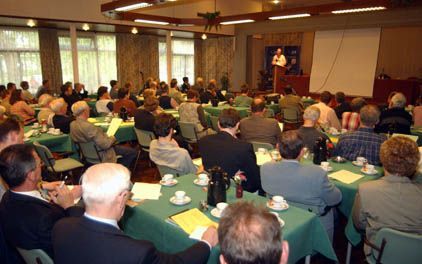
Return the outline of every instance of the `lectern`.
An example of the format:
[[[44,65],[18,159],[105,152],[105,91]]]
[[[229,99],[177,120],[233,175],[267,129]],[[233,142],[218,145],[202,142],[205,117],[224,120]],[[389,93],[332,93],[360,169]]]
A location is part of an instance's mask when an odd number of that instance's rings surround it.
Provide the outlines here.
[[[286,71],[286,67],[277,65],[273,65],[273,92],[276,93],[277,91],[281,91],[282,87],[282,80],[281,78],[285,75]]]

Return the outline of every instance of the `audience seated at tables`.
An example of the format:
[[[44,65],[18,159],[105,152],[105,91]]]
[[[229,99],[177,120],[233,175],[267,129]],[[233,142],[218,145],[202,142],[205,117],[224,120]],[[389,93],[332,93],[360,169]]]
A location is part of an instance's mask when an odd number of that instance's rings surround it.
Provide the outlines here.
[[[187,77],[183,77],[183,84],[181,86],[181,92],[183,93],[187,93],[188,90],[190,90],[191,86],[189,82],[189,78]]]
[[[333,241],[334,225],[332,207],[340,203],[342,199],[342,195],[339,189],[332,183],[328,180],[327,173],[321,168],[315,165],[303,165],[299,163],[304,153],[303,149],[304,147],[303,140],[297,131],[291,130],[283,133],[279,145],[279,150],[282,158],[282,162],[270,162],[266,163],[261,166],[261,177],[262,187],[265,192],[272,196],[281,195],[291,204],[313,212],[319,216],[321,221],[325,228],[331,241]]]
[[[199,93],[197,94],[202,94],[205,90],[205,88],[204,81],[202,77],[197,77],[196,79],[196,83],[191,88],[196,91]]]
[[[280,99],[279,104],[281,110],[286,109],[292,109],[296,110],[299,115],[302,115],[304,108],[301,98],[293,93],[293,88],[289,86],[285,88],[284,89],[285,96],[284,97]]]
[[[39,100],[40,97],[44,94],[48,94],[52,95],[51,89],[50,88],[50,84],[49,80],[44,80],[43,79],[42,84],[38,89],[36,93],[35,98]]]
[[[153,140],[150,145],[149,155],[151,160],[158,165],[162,165],[179,171],[181,175],[196,173],[198,170],[193,163],[188,151],[180,147],[176,140],[173,138],[174,132],[177,126],[177,121],[171,114],[161,113],[155,118],[154,129],[155,135],[159,138]]]
[[[128,168],[130,167],[137,154],[136,150],[131,148],[119,145],[114,145],[117,139],[113,136],[109,137],[101,128],[94,125],[88,121],[90,109],[85,101],[77,101],[72,107],[73,114],[77,119],[70,124],[70,135],[72,140],[77,143],[94,142],[99,149],[99,152],[102,162],[118,162],[124,165]],[[122,156],[118,161],[116,155],[120,155]]]
[[[170,83],[169,96],[174,99],[177,103],[179,105],[183,102],[185,101],[183,97],[181,92],[179,90],[177,84],[177,79],[172,79]]]
[[[79,97],[77,96],[73,93],[72,85],[69,81],[61,86],[61,97],[64,99],[68,106],[67,112],[70,114],[72,112],[71,109],[72,105],[78,101],[79,101]]]
[[[279,125],[276,119],[267,118],[263,115],[266,110],[266,103],[264,99],[258,97],[253,100],[251,107],[252,116],[245,118],[240,121],[240,131],[241,139],[250,142],[254,141],[257,142],[267,143],[271,144],[275,146],[279,139],[281,134],[281,130]]]
[[[54,100],[50,103],[51,110],[55,113],[54,114],[51,121],[54,128],[59,129],[64,133],[69,134],[70,132],[70,124],[74,119],[74,117],[66,115],[67,111],[67,104],[64,100],[63,98],[59,98]]]
[[[362,107],[366,105],[366,103],[365,99],[361,97],[357,97],[352,100],[350,105],[351,109],[351,111],[345,112],[343,113],[342,118],[342,129],[345,129],[349,131],[353,131],[359,128],[360,122],[360,115],[359,113]]]
[[[182,103],[179,107],[178,111],[179,113],[179,118],[180,122],[187,122],[196,124],[196,130],[199,138],[205,136],[214,132],[211,128],[208,128],[208,123],[205,117],[205,113],[202,107],[198,102],[199,95],[197,91],[192,88],[187,94],[187,101]]]
[[[25,125],[29,124],[35,121],[36,121],[35,116],[35,110],[27,104],[23,98],[22,94],[22,90],[18,89],[14,89],[16,90],[13,90],[9,101],[11,106],[10,109],[10,113],[11,115],[15,115],[22,119]]]
[[[158,99],[152,96],[149,96],[144,99],[144,105],[136,110],[134,116],[135,125],[134,126],[138,129],[147,131],[154,132],[154,127],[155,117],[163,111],[159,109],[159,105]]]
[[[161,94],[159,98],[159,104],[161,108],[166,109],[177,109],[179,105],[174,98],[173,98],[168,95],[169,91],[169,88],[167,84],[165,84],[161,89]]]
[[[378,134],[374,132],[374,126],[378,123],[380,114],[378,108],[373,105],[366,105],[360,109],[360,127],[355,131],[341,135],[335,149],[335,153],[353,162],[358,157],[362,157],[366,158],[369,164],[376,165],[380,165],[379,154],[381,144],[386,140],[386,136]]]
[[[78,198],[75,191],[71,191],[65,186],[61,186],[61,182],[46,183],[41,184],[41,162],[32,145],[26,144],[19,144],[9,146],[1,151],[0,158],[2,162],[0,171],[1,175],[8,185],[10,189],[4,194],[0,204],[0,223],[7,242],[11,247],[17,247],[28,250],[33,249],[40,249],[44,251],[52,258],[53,256],[53,249],[51,239],[51,233],[53,226],[59,219],[70,216],[80,216],[83,212],[83,208],[74,206],[74,199]],[[40,190],[48,191],[49,197],[42,196]]]
[[[230,177],[234,177],[238,171],[242,171],[247,180],[242,182],[242,186],[245,191],[254,192],[261,190],[261,183],[258,165],[256,162],[256,158],[252,144],[242,140],[239,140],[236,136],[240,122],[240,118],[239,113],[234,109],[230,108],[228,109],[224,109],[220,114],[218,121],[218,126],[220,130],[217,134],[205,136],[199,140],[199,149],[205,170],[209,170],[215,166],[221,167]]]
[[[241,94],[235,97],[234,100],[234,105],[238,107],[250,107],[252,103],[253,100],[254,99],[248,96],[249,88],[248,83],[247,85],[246,83],[241,86]]]
[[[195,243],[184,251],[173,254],[160,253],[151,242],[144,240],[136,240],[124,234],[117,224],[124,213],[126,201],[130,198],[130,172],[119,164],[104,163],[89,167],[82,177],[83,198],[86,206],[86,211],[83,217],[77,218],[61,219],[54,227],[52,236],[54,251],[55,261],[62,264],[71,263],[146,263],[176,263],[197,264],[207,263],[211,249],[218,243],[217,232],[214,227],[209,227],[202,236],[202,240]]]
[[[215,92],[216,86],[215,87],[214,83],[209,83],[207,88],[204,92],[200,93],[200,100],[201,104],[206,104],[211,103],[212,100],[218,100],[217,96],[216,91]]]
[[[111,80],[110,83],[110,92],[109,92],[111,99],[114,99],[112,100],[118,99],[118,92],[119,86],[117,80]]]
[[[129,91],[127,88],[123,87],[118,89],[118,100],[114,102],[114,106],[113,111],[115,113],[120,113],[123,107],[124,108],[125,108],[129,116],[133,116],[136,109],[137,109],[136,105],[133,101],[129,99]]]
[[[128,81],[130,82],[125,83],[124,87],[129,90],[129,99],[135,103],[136,107],[139,107],[141,105],[136,96],[135,90],[135,86],[134,86],[132,81]]]
[[[383,227],[395,229],[403,232],[414,233],[422,235],[422,185],[414,181],[417,170],[420,154],[416,143],[405,137],[398,136],[391,138],[382,144],[380,153],[380,157],[384,170],[384,176],[377,180],[364,182],[359,185],[352,212],[353,222],[357,228],[365,231],[366,237],[370,242],[375,243],[376,233]],[[365,245],[364,249],[366,256],[371,253],[370,248]]]
[[[337,130],[341,130],[341,125],[334,110],[329,106],[329,102],[330,103],[332,98],[332,94],[327,91],[325,91],[321,93],[320,98],[320,102],[314,105],[314,106],[318,107],[320,111],[320,115],[319,124],[325,129],[327,129],[333,127],[337,129]]]
[[[88,98],[88,91],[85,90],[85,88],[84,84],[80,83],[75,83],[73,92],[74,96],[79,100],[77,101],[83,100]]]
[[[112,112],[113,110],[114,105],[109,93],[108,92],[108,88],[105,86],[100,86],[97,91],[97,101],[95,105],[97,113],[101,116],[106,115]]]
[[[29,91],[29,83],[27,81],[22,81],[20,84],[21,89],[22,87],[22,95],[24,99],[27,103],[32,103],[34,101],[34,97]]]
[[[335,95],[335,100],[337,104],[337,105],[334,109],[338,119],[341,120],[343,115],[343,113],[352,111],[351,105],[346,100],[346,94],[345,96],[344,92],[337,92]]]
[[[45,93],[39,97],[38,104],[41,109],[40,110],[37,116],[37,121],[42,124],[43,120],[46,120],[48,125],[52,125],[51,120],[52,122],[52,117],[54,114],[54,113],[51,109],[50,104],[54,99],[54,97],[49,94]]]
[[[283,240],[282,231],[277,217],[265,208],[256,206],[252,202],[240,201],[230,205],[224,210],[219,223],[218,232],[218,237],[221,251],[219,260],[221,264],[252,263],[279,264],[287,264],[289,253],[289,245],[287,241]]]
[[[412,112],[413,112],[413,116],[414,124],[413,122],[414,127],[421,127],[422,125],[422,102],[419,102],[419,105],[416,105]]]
[[[412,116],[405,110],[406,102],[406,97],[401,93],[396,93],[391,99],[388,109],[384,110],[381,114],[379,122],[374,130],[378,133],[389,133],[394,134],[392,133],[410,134],[410,128],[412,124]]]
[[[317,139],[320,138],[330,141],[329,137],[319,129],[318,124],[320,114],[320,109],[314,106],[310,106],[305,109],[303,116],[304,122],[302,126],[297,130],[302,139],[304,145],[308,150],[309,152],[313,153],[313,148]]]

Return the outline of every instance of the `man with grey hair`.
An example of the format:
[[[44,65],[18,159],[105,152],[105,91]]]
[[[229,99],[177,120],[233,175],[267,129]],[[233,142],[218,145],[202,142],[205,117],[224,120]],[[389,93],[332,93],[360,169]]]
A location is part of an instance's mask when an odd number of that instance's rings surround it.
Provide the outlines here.
[[[340,136],[338,143],[335,150],[336,154],[352,161],[359,157],[365,157],[368,161],[369,164],[380,165],[379,153],[381,144],[387,139],[385,135],[377,134],[374,131],[374,127],[378,122],[380,114],[378,108],[373,105],[365,105],[360,111],[360,127],[356,131],[347,133]]]
[[[256,207],[253,203],[245,201],[241,201],[234,204],[229,205],[224,211],[219,224],[218,235],[221,250],[220,263],[225,264],[259,263],[274,264],[286,264],[288,260],[289,250],[288,242],[282,240],[282,232],[279,221],[276,216],[263,207]]]
[[[50,103],[51,110],[55,113],[53,114],[51,122],[54,127],[54,128],[59,129],[64,133],[69,134],[70,130],[70,124],[74,119],[75,118],[66,115],[67,111],[67,104],[64,100],[63,98],[59,98],[54,100]]]
[[[401,93],[396,93],[391,99],[388,109],[382,112],[380,117],[380,121],[375,130],[378,133],[389,133],[391,134],[396,133],[407,134],[411,134],[410,129],[412,122],[412,117],[405,109],[406,101],[406,97]]]
[[[56,262],[64,264],[69,263],[174,263],[206,263],[211,250],[218,242],[217,233],[214,227],[209,227],[202,236],[202,240],[185,250],[175,254],[166,254],[158,251],[150,241],[132,239],[121,231],[117,223],[124,214],[125,206],[130,194],[130,173],[126,168],[118,164],[108,163],[101,163],[89,168],[82,177],[83,198],[86,206],[86,212],[82,218],[71,218],[57,223],[53,230],[52,238]]]
[[[330,141],[329,137],[325,134],[321,132],[317,125],[320,115],[320,109],[314,106],[310,106],[305,109],[303,116],[304,122],[302,126],[298,130],[299,135],[302,137],[304,145],[311,152],[313,152],[313,148],[317,139],[321,137],[326,140]]]
[[[94,125],[88,121],[90,113],[90,109],[88,105],[85,101],[78,101],[72,105],[72,110],[73,114],[77,119],[70,124],[70,135],[73,141],[79,143],[94,142],[99,149],[99,152],[102,162],[118,162],[124,165],[129,169],[137,154],[136,150],[120,145],[114,145],[117,139],[113,136],[109,137],[101,128]],[[120,155],[122,156],[118,161],[116,155]]]

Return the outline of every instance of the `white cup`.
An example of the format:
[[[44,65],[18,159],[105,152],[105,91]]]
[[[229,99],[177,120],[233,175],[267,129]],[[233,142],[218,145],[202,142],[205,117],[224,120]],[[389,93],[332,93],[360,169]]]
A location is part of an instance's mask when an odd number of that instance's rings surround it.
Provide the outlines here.
[[[363,165],[366,161],[367,163],[367,159],[363,157],[357,157],[356,160],[359,165]]]
[[[186,194],[185,191],[176,191],[175,194],[176,200],[182,201],[183,200],[184,200]]]
[[[283,197],[281,196],[274,196],[272,197],[273,205],[276,207],[280,207],[284,202],[285,201]]]
[[[258,153],[265,154],[267,151],[267,149],[263,148],[258,148]]]
[[[172,174],[165,174],[162,179],[164,180],[162,181],[168,182],[172,181],[174,177]]]
[[[59,128],[56,129],[55,128],[53,133],[56,135],[60,135],[60,131],[61,132]]]
[[[369,164],[368,163],[365,167],[366,172],[368,173],[372,173],[376,170],[375,169],[374,165]]]
[[[54,132],[56,130],[52,127],[51,127],[47,130],[50,132]]]
[[[218,210],[220,214],[221,214],[228,205],[228,204],[224,202],[219,202],[221,203],[217,203],[216,207]]]
[[[200,183],[204,183],[208,181],[208,175],[203,173],[198,175],[199,181]]]
[[[322,163],[321,161],[321,166],[324,170],[328,170],[329,168],[330,163],[325,161],[323,161]]]
[[[34,123],[33,126],[34,128],[38,128],[40,126],[38,122]]]

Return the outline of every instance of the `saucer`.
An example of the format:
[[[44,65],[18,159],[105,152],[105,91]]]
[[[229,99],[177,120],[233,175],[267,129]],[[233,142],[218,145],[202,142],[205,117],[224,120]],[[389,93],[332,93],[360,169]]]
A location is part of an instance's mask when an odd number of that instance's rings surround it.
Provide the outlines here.
[[[215,208],[210,211],[210,212],[213,217],[220,218],[221,216],[221,212],[217,209],[219,208]]]
[[[187,196],[185,196],[183,200],[179,200],[174,196],[170,198],[170,202],[175,205],[183,205],[187,204],[191,202],[191,198]]]
[[[283,211],[288,209],[289,207],[289,206],[286,202],[282,204],[280,205],[282,206],[275,206],[274,207],[273,202],[269,201],[268,200],[266,204],[267,206],[267,207],[273,210],[278,211]]]
[[[177,184],[179,182],[175,179],[170,180],[172,181],[167,181],[167,182],[163,180],[162,179],[159,183],[163,186],[173,186]]]
[[[374,175],[378,174],[378,172],[375,168],[371,173],[367,171],[363,168],[359,171],[361,171],[363,173],[367,175]]]
[[[321,166],[320,166],[324,171],[329,172],[333,171],[333,169],[330,165],[327,169],[325,169]]]
[[[201,186],[208,186],[208,180],[204,182],[200,182],[200,180],[198,179],[196,179],[192,182],[196,185]]]
[[[356,166],[361,167],[363,166],[363,163],[360,163],[356,161],[352,161],[352,164]]]

